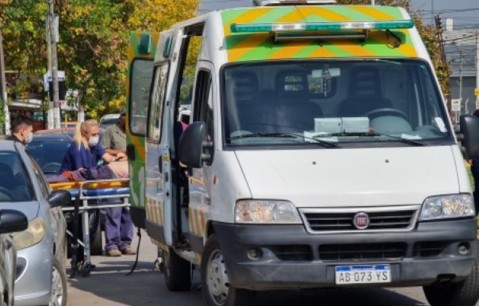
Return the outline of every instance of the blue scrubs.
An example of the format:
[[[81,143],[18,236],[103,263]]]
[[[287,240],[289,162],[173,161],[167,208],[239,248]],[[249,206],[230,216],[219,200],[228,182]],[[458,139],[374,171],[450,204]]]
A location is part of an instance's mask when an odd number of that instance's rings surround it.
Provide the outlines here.
[[[72,142],[69,147],[67,151],[63,160],[60,172],[67,171],[72,171],[76,170],[80,168],[92,168],[96,167],[101,158],[106,152],[104,148],[100,144],[89,148],[89,150],[82,145],[81,145],[79,149],[77,142]]]

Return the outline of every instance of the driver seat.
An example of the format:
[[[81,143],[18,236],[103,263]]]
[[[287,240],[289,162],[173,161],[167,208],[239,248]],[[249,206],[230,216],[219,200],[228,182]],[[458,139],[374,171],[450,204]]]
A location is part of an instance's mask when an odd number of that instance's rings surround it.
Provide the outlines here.
[[[367,113],[375,109],[388,108],[392,108],[392,104],[390,100],[383,97],[382,92],[381,81],[379,72],[376,67],[369,65],[357,65],[351,69],[349,77],[348,90],[348,98],[342,101],[340,105],[339,112],[340,116],[345,117],[356,117],[363,116]]]

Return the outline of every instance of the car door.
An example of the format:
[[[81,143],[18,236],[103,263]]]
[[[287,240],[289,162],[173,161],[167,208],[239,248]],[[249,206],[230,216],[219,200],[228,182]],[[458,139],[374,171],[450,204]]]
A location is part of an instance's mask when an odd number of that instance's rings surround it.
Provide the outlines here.
[[[55,246],[54,248],[56,257],[62,262],[66,255],[65,250],[66,221],[63,214],[61,206],[51,207],[48,199],[51,192],[51,189],[44,176],[39,166],[33,158],[26,151],[25,163],[30,166],[33,174],[32,181],[39,187],[40,193],[40,198],[37,199],[45,209],[48,209],[49,219],[49,225],[51,228],[51,233]]]

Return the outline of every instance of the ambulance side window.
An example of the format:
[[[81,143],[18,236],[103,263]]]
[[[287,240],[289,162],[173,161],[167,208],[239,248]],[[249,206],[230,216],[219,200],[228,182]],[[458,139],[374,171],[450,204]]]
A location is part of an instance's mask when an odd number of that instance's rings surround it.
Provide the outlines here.
[[[168,62],[163,62],[160,66],[156,67],[152,93],[148,114],[148,142],[159,143],[160,138],[161,134],[161,120],[163,113],[163,108],[164,100],[166,89],[169,64]]]
[[[194,121],[201,121],[206,123],[207,129],[207,140],[211,141],[214,139],[213,120],[213,106],[211,84],[212,84],[211,75],[209,71],[203,70],[198,71],[197,84],[195,95],[195,108]]]

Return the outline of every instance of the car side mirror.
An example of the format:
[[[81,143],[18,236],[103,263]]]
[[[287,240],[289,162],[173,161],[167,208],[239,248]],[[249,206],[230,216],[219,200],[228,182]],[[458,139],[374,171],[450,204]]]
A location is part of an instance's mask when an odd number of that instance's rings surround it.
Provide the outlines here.
[[[48,198],[48,201],[50,205],[50,207],[65,206],[69,205],[71,201],[71,195],[69,191],[65,190],[56,190],[52,191]]]
[[[14,210],[6,209],[2,209],[0,212],[0,234],[17,232],[25,230],[28,228],[28,220],[26,216],[22,212]]]
[[[205,141],[206,129],[206,124],[203,122],[192,122],[181,135],[178,148],[179,152],[179,161],[189,167],[196,168],[201,168],[205,162],[211,162],[211,156],[210,152],[212,147],[212,143]]]
[[[467,159],[479,159],[479,118],[475,116],[471,115],[462,115],[460,118],[460,130],[463,135],[464,157]]]

